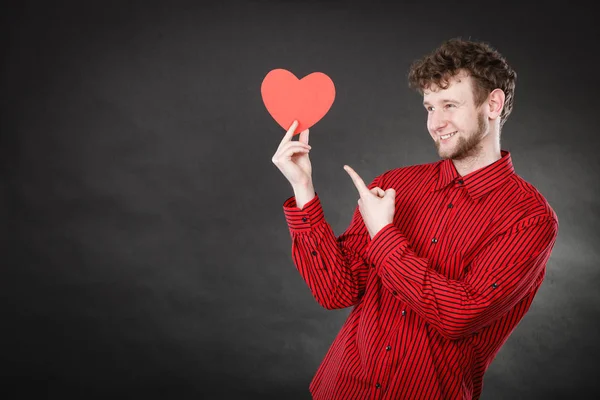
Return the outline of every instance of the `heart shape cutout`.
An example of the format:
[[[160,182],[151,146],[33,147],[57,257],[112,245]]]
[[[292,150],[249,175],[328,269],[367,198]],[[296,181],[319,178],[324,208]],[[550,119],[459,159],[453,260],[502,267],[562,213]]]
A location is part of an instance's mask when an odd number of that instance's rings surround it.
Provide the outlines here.
[[[261,87],[261,93],[263,101],[269,113],[282,128],[287,131],[290,127],[294,120],[298,120],[298,126],[293,135],[298,134],[304,130],[312,127],[325,116],[330,109],[335,99],[335,87],[332,80],[325,74],[321,72],[314,72],[299,80],[293,73],[284,69],[274,69],[269,72],[263,80]]]

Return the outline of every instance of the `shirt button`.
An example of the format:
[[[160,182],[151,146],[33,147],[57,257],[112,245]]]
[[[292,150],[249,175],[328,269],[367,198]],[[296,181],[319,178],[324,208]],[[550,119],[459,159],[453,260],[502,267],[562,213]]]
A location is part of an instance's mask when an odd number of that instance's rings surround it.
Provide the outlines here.
[[[449,208],[452,208],[453,206],[453,204],[451,203],[450,204],[449,203],[447,207]]]
[[[397,295],[397,291],[393,291],[392,293],[395,297]]]
[[[491,286],[493,287],[491,288],[495,288],[494,289],[498,287],[497,283],[493,283]]]
[[[437,243],[438,241],[438,239],[434,238],[432,240],[433,243]]]
[[[380,383],[376,383],[375,387],[378,389],[382,386],[381,385]]]
[[[316,256],[317,254],[317,252],[313,250],[312,253],[312,255]]]
[[[307,222],[308,218],[304,217],[302,219],[303,222]]]
[[[461,178],[459,181],[458,179],[458,183],[462,185],[464,182]]]
[[[404,316],[406,313],[406,311],[404,310],[401,311],[402,316]]]
[[[391,350],[391,346],[389,344],[386,348],[386,351],[390,351]]]

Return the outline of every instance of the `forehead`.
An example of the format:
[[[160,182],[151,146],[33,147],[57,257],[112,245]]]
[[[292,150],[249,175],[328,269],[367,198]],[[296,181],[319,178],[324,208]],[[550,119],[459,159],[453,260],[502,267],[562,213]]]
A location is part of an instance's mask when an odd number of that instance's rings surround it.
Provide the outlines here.
[[[457,100],[466,100],[472,97],[472,78],[462,73],[451,77],[448,81],[449,85],[445,90],[434,84],[423,91],[424,102],[430,102],[437,101],[440,99],[444,99],[453,98]]]

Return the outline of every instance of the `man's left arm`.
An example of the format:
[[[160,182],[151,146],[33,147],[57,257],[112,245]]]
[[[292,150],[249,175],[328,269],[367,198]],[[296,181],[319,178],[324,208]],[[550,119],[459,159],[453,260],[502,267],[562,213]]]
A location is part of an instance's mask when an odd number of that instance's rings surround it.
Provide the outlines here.
[[[408,241],[395,225],[389,223],[373,237],[367,252],[367,258],[376,270],[384,286],[391,292],[396,291],[398,298],[405,301],[421,316],[447,338],[458,339],[476,332],[502,316],[520,301],[530,290],[535,281],[543,270],[554,246],[558,230],[558,222],[550,216],[535,216],[520,221],[507,230],[495,236],[478,253],[470,264],[470,269],[461,280],[450,279],[431,268],[429,259],[417,256],[412,250]]]

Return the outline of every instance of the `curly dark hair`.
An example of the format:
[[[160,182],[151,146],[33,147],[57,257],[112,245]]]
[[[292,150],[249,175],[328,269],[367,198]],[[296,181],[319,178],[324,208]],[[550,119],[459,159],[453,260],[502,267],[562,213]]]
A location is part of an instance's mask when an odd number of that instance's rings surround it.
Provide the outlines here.
[[[433,84],[443,89],[447,88],[449,84],[448,80],[452,77],[463,71],[472,77],[475,83],[473,93],[476,106],[480,106],[487,98],[490,92],[497,88],[501,89],[505,95],[505,101],[503,110],[500,116],[501,128],[512,111],[513,105],[515,85],[517,74],[508,64],[502,55],[487,43],[454,38],[443,42],[435,51],[412,63],[408,75],[409,87],[416,90],[421,94]]]

